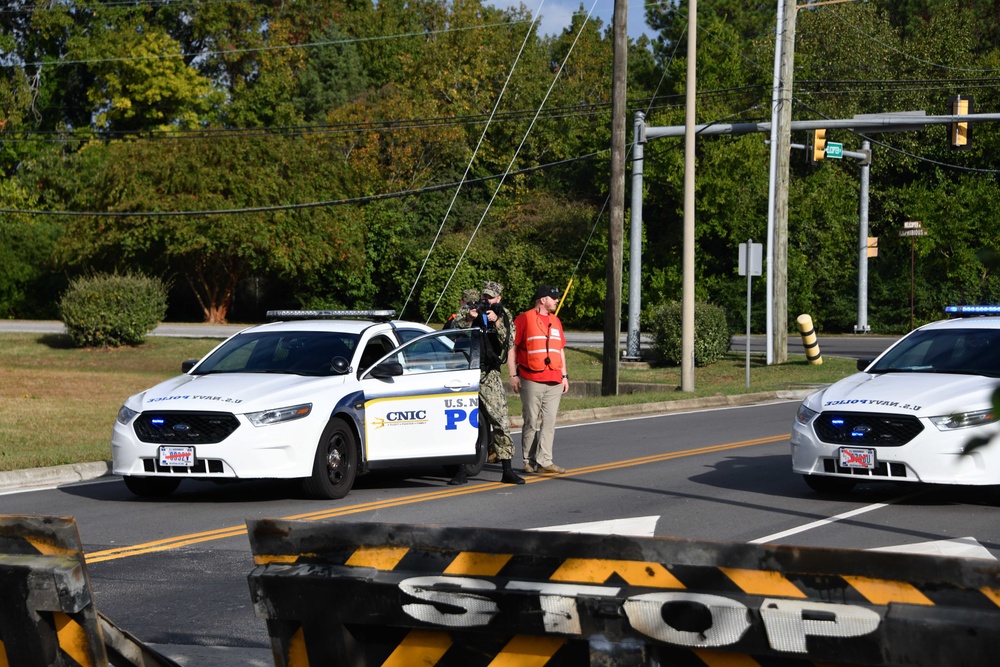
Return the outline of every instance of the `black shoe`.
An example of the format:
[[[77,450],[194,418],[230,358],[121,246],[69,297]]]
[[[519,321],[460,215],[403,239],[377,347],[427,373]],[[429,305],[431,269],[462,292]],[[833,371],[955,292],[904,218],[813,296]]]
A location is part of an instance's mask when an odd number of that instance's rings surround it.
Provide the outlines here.
[[[525,480],[515,473],[512,468],[512,463],[510,459],[502,460],[502,466],[503,472],[501,480],[502,483],[520,485],[525,484]]]
[[[448,485],[453,485],[453,486],[465,484],[467,483],[467,475],[466,468],[464,464],[460,464],[458,468],[458,472],[448,481]]]

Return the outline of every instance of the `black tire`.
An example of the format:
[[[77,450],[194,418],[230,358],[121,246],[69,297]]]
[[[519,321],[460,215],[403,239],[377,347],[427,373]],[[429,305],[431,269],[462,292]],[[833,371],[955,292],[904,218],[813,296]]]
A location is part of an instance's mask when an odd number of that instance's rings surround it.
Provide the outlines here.
[[[141,497],[166,497],[173,493],[178,487],[181,481],[179,478],[159,477],[148,477],[124,476],[123,480],[127,488],[135,495]]]
[[[804,482],[813,490],[819,493],[828,494],[842,494],[850,492],[856,484],[854,480],[845,478],[810,475],[803,475]]]
[[[474,462],[464,464],[467,476],[474,477],[481,473],[484,467],[488,457],[489,431],[488,425],[484,429],[482,422],[479,431],[479,437],[476,446],[476,458]],[[454,477],[458,472],[459,465],[448,465],[443,467],[447,476]]]
[[[324,430],[316,449],[312,476],[303,480],[302,487],[307,496],[319,499],[340,499],[348,495],[356,478],[358,467],[358,450],[354,434],[350,427],[341,419],[332,419]]]

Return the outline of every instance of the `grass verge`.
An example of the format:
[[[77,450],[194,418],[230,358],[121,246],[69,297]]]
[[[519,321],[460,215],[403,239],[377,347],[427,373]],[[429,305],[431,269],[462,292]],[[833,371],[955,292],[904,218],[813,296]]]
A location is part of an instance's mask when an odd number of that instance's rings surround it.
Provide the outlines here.
[[[0,470],[12,470],[109,459],[112,422],[125,398],[179,373],[182,360],[202,357],[221,341],[214,339],[150,337],[143,346],[109,349],[73,349],[66,334],[0,334],[0,463]],[[833,382],[855,371],[854,360],[829,358],[816,367],[800,356],[780,365],[766,366],[762,356],[751,356],[751,388],[746,388],[745,356],[734,353],[716,364],[695,370],[695,393],[680,391],[680,367],[635,367],[623,364],[618,377],[623,391],[619,396],[564,396],[560,410],[571,410],[673,400],[696,397],[800,388]],[[583,348],[567,351],[571,383],[600,383],[602,376],[601,349]],[[629,383],[642,383],[646,388],[642,392],[623,393]],[[510,414],[520,414],[519,398],[511,397]]]

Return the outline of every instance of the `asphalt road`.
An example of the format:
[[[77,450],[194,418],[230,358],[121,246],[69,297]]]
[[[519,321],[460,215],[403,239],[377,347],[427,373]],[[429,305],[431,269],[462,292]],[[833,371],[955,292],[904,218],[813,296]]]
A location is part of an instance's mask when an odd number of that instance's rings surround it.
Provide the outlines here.
[[[757,406],[646,417],[562,427],[557,431],[556,460],[569,471],[561,476],[530,476],[528,484],[518,487],[497,484],[499,468],[491,465],[466,487],[448,487],[442,470],[428,469],[362,477],[347,499],[325,502],[300,499],[294,485],[277,482],[248,482],[224,485],[185,481],[175,495],[159,502],[133,498],[118,479],[3,495],[4,512],[76,516],[87,557],[97,608],[143,641],[163,646],[192,661],[199,651],[232,651],[239,665],[271,665],[267,627],[252,613],[246,577],[253,566],[244,525],[246,518],[297,517],[334,522],[363,521],[467,527],[471,530],[551,528],[591,524],[591,530],[722,541],[861,549],[901,549],[995,559],[1000,555],[1000,525],[996,521],[996,491],[959,491],[891,484],[863,485],[846,497],[822,497],[811,491],[790,469],[788,437],[797,401],[782,401]],[[183,664],[217,667],[223,663],[216,654]]]

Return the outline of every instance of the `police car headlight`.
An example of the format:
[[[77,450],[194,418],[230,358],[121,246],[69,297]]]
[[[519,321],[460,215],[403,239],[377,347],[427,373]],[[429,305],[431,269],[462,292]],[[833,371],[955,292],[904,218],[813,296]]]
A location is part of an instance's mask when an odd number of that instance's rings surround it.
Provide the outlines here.
[[[998,420],[998,416],[992,409],[988,409],[930,418],[930,420],[940,431],[946,431],[962,429],[994,423]]]
[[[806,407],[805,404],[801,404],[796,414],[796,420],[803,425],[808,425],[818,413],[818,412]]]
[[[116,419],[121,425],[126,425],[139,413],[123,405],[118,412]]]
[[[255,426],[262,426],[290,421],[306,417],[310,414],[312,408],[312,404],[303,404],[299,405],[267,410],[259,412],[249,413],[245,415],[250,422]]]

